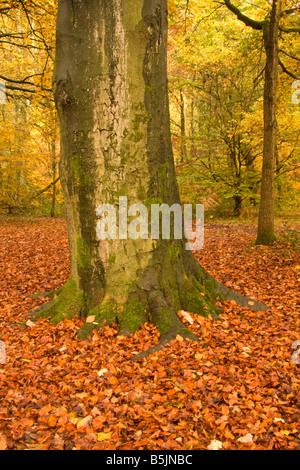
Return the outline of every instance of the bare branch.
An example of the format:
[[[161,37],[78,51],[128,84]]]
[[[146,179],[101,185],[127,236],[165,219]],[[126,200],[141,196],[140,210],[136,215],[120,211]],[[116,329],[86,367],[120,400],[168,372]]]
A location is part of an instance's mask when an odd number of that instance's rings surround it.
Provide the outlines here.
[[[288,56],[289,57],[300,62],[300,58],[296,57],[295,57],[292,55],[281,49],[279,49],[279,52],[281,52]]]
[[[36,198],[48,190],[60,180],[60,177],[58,177],[54,180],[56,181],[53,181],[47,186],[43,189],[37,192],[37,194],[31,197],[31,200]]]
[[[296,76],[286,68],[280,59],[278,59],[278,62],[281,67],[283,71],[284,72],[288,75],[295,79],[297,79],[297,76]]]
[[[30,78],[28,77],[25,78],[21,80],[11,79],[7,77],[0,75],[0,79],[1,79],[8,82],[18,84],[22,84],[35,86],[36,85],[32,82],[27,81],[27,78]]]
[[[288,15],[292,14],[298,11],[300,11],[300,7],[296,7],[294,8],[293,8],[281,11],[281,16]]]
[[[297,34],[297,32],[300,33],[300,28],[285,28],[281,26],[279,26],[279,29],[281,32],[290,33],[296,32]]]
[[[263,21],[257,21],[250,18],[243,14],[237,7],[232,4],[230,0],[224,0],[224,3],[230,11],[234,13],[240,21],[244,22],[245,25],[250,27],[256,30],[262,30],[263,26]]]

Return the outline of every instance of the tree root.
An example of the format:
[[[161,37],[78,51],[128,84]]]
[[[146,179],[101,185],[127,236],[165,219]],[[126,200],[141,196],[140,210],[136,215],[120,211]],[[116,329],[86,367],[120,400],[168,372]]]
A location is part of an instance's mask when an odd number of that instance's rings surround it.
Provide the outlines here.
[[[84,293],[78,290],[75,281],[70,278],[64,286],[57,290],[50,293],[50,298],[53,299],[48,302],[43,304],[30,312],[27,316],[35,318],[50,318],[52,322],[57,323],[67,318],[71,318],[77,315],[81,315],[84,310]]]
[[[128,362],[132,362],[138,360],[143,359],[154,353],[159,351],[165,347],[171,340],[176,339],[177,335],[181,336],[184,339],[189,339],[198,342],[200,341],[198,337],[189,330],[182,324],[182,328],[173,328],[169,329],[166,333],[161,336],[159,342],[154,346],[146,350],[134,355]]]
[[[49,298],[51,299],[60,293],[62,289],[62,287],[59,288],[53,291],[47,292],[48,291],[43,292],[39,292],[28,296],[28,298],[33,299],[45,298]]]
[[[115,324],[119,324],[119,334],[128,336],[138,330],[146,322],[152,323],[159,330],[160,338],[158,344],[132,357],[131,361],[142,359],[159,350],[178,335],[185,339],[190,339],[199,343],[199,338],[184,325],[178,316],[177,312],[182,309],[206,317],[210,316],[214,319],[219,319],[220,310],[216,305],[218,300],[222,301],[233,300],[239,305],[257,311],[265,311],[269,308],[263,303],[238,294],[217,281],[187,254],[183,259],[174,261],[155,269],[151,268],[143,273],[124,304],[119,306],[112,295],[107,303],[103,301],[98,307],[92,309],[88,307],[84,293],[78,289],[75,282],[71,279],[61,288],[46,295],[42,293],[40,297],[48,297],[53,300],[40,306],[27,315],[36,319],[50,317],[51,321],[56,322],[79,315],[84,316],[95,315],[95,323],[85,323],[77,332],[79,339],[85,339],[92,334],[94,330],[102,326]]]
[[[225,301],[227,300],[231,300],[235,301],[238,305],[242,307],[246,307],[257,312],[260,311],[266,311],[270,308],[268,306],[261,302],[242,295],[238,293],[233,291],[224,285],[220,283],[202,268],[201,269],[203,278],[207,282],[213,283],[215,290],[220,296],[221,299]]]
[[[55,299],[51,299],[53,300],[47,302],[36,308],[24,316],[26,317],[25,318],[31,317],[29,318],[35,318],[42,314],[44,312],[46,312],[51,308],[55,301]]]

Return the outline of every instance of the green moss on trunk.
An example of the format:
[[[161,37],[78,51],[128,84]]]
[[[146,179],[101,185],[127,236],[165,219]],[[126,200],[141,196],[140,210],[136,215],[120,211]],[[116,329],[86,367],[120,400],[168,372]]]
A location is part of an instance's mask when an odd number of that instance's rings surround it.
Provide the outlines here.
[[[76,241],[77,257],[77,263],[80,268],[84,268],[86,269],[90,268],[91,264],[91,248],[83,238],[77,237]]]
[[[61,289],[58,296],[52,302],[41,307],[35,316],[37,318],[49,318],[53,323],[57,323],[63,320],[68,318],[72,318],[77,315],[81,315],[85,309],[85,302],[84,295],[82,291],[78,290],[76,283],[71,277],[67,282]]]
[[[272,229],[264,232],[261,232],[259,233],[255,242],[255,245],[267,245],[265,246],[272,244],[274,241],[275,243],[276,237],[274,232]]]

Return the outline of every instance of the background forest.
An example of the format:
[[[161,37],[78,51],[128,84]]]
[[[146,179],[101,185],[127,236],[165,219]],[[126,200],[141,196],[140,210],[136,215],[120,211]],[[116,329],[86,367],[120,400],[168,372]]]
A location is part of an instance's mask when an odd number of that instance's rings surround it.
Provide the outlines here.
[[[213,218],[240,216],[250,218],[257,216],[258,212],[263,146],[263,99],[265,51],[261,32],[246,26],[222,2],[195,0],[169,0],[169,87],[173,148],[182,202],[204,203],[206,217]],[[58,176],[59,146],[58,122],[51,87],[55,50],[55,25],[57,1],[2,1],[0,8],[0,54],[1,59],[0,80],[1,89],[0,120],[0,210],[2,214],[60,216],[64,214],[63,199]],[[275,215],[294,217],[297,212],[297,195],[300,184],[299,175],[300,132],[299,73],[300,49],[299,32],[293,32],[293,24],[299,27],[299,11],[282,18],[287,30],[279,32],[279,61],[277,99],[277,140],[275,174]],[[264,19],[270,10],[270,1],[256,0],[239,4],[245,15],[258,20]],[[289,13],[295,2],[283,1],[281,9]]]

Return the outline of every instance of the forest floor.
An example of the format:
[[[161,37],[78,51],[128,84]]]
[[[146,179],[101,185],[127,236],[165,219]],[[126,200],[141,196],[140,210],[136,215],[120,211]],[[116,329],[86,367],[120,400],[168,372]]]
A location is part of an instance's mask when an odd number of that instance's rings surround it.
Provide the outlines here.
[[[192,323],[180,315],[189,327],[200,338],[200,343],[185,341],[179,336],[160,351],[142,360],[129,362],[133,355],[157,343],[159,332],[149,323],[131,337],[117,336],[117,326],[101,328],[87,341],[77,339],[76,332],[83,322],[79,317],[54,325],[47,320],[29,321],[24,315],[46,300],[29,298],[33,293],[57,289],[67,280],[69,272],[68,246],[65,220],[46,219],[2,220],[0,231],[0,339],[6,344],[6,363],[0,366],[0,449],[18,450],[23,449],[59,450],[80,449],[130,450],[279,449],[300,449],[300,355],[291,345],[300,338],[300,261],[295,229],[278,226],[279,240],[269,247],[253,246],[257,227],[251,223],[210,223],[206,225],[204,249],[197,252],[196,257],[206,269],[220,281],[236,291],[266,303],[271,309],[260,313],[239,307],[232,302],[223,303],[222,322],[191,314]],[[12,325],[19,321],[28,322],[22,327]]]

